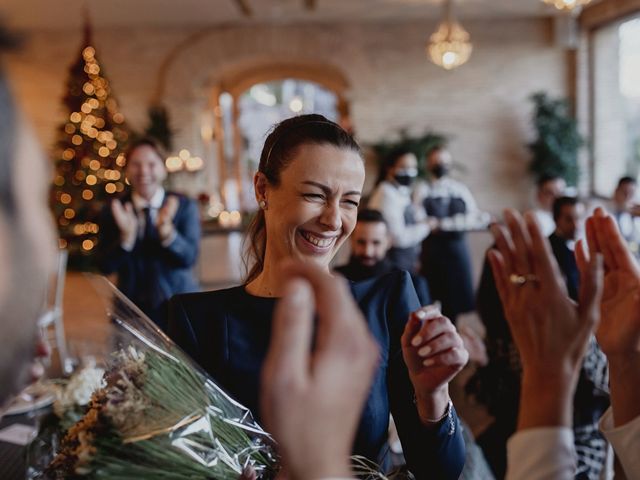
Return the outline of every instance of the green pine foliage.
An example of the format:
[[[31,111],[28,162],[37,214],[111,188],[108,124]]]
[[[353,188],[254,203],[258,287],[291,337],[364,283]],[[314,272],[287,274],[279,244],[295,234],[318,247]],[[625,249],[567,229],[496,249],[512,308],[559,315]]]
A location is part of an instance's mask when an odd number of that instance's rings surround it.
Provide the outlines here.
[[[55,174],[51,195],[51,205],[59,231],[61,246],[68,248],[70,269],[93,270],[93,259],[98,240],[97,217],[107,201],[125,189],[125,180],[123,170],[125,163],[124,151],[129,140],[129,131],[119,110],[116,100],[112,97],[109,82],[104,75],[91,42],[90,34],[88,30],[77,60],[71,66],[63,103],[67,113],[67,119],[59,126],[54,154]]]
[[[575,186],[579,178],[578,155],[580,148],[584,146],[585,141],[578,131],[576,119],[570,114],[570,106],[568,100],[561,98],[556,99],[549,97],[545,92],[537,92],[530,97],[535,107],[533,118],[533,123],[537,133],[537,139],[528,145],[533,157],[529,169],[538,177],[548,174],[560,176],[565,179],[568,185]]]

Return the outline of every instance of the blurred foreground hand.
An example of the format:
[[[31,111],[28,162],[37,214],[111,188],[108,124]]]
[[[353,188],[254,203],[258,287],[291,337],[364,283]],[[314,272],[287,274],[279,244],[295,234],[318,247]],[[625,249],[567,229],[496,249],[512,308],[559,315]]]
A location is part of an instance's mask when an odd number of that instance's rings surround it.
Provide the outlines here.
[[[279,444],[288,478],[295,480],[305,478],[351,477],[352,473],[349,461],[357,426],[378,363],[379,349],[368,329],[366,322],[352,296],[344,279],[332,276],[315,266],[296,262],[288,262],[282,266],[290,279],[275,311],[271,342],[262,374],[261,407],[266,426]],[[314,312],[317,317],[314,346]]]

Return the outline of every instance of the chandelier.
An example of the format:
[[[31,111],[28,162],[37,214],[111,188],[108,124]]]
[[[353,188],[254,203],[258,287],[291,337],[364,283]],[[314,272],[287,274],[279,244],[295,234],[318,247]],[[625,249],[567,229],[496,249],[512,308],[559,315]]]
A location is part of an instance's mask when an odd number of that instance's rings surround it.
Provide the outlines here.
[[[461,24],[454,19],[452,13],[452,0],[445,0],[444,5],[444,18],[438,26],[436,30],[430,37],[427,52],[432,62],[442,67],[447,70],[453,69],[467,62],[472,52],[472,46],[469,33],[463,28]]]
[[[585,6],[593,0],[541,0],[546,4],[554,6],[556,9],[561,10],[568,11],[572,11],[578,8]]]

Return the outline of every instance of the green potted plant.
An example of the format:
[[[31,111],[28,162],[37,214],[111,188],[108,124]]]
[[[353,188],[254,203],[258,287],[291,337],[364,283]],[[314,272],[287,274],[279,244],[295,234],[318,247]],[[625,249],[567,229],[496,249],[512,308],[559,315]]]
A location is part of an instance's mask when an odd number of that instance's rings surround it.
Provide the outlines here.
[[[576,119],[571,115],[569,101],[563,98],[552,98],[544,92],[537,92],[530,97],[534,105],[533,123],[537,133],[537,138],[527,145],[532,154],[530,169],[537,177],[547,174],[558,175],[565,179],[568,185],[576,186],[579,177],[578,156],[580,148],[584,146],[585,141],[578,131]]]

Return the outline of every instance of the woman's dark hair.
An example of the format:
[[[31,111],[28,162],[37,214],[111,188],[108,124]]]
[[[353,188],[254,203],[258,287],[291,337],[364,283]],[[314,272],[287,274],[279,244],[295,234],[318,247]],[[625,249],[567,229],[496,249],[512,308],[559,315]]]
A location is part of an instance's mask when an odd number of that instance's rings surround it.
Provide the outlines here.
[[[390,169],[394,167],[398,160],[405,155],[410,154],[415,154],[412,150],[405,147],[397,147],[390,151],[383,159],[382,163],[380,164],[380,168],[378,176],[376,180],[376,185],[377,185],[386,179],[387,176]]]
[[[262,151],[258,171],[263,174],[271,185],[279,186],[281,173],[291,162],[300,146],[309,144],[322,145],[331,145],[341,149],[351,150],[362,156],[360,147],[350,134],[344,130],[341,126],[318,114],[307,114],[286,119],[275,126],[267,137]],[[245,282],[248,283],[256,278],[263,270],[266,244],[266,229],[264,212],[261,208],[254,216],[247,229],[245,240],[245,255],[243,259],[247,273]]]

